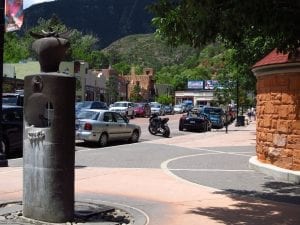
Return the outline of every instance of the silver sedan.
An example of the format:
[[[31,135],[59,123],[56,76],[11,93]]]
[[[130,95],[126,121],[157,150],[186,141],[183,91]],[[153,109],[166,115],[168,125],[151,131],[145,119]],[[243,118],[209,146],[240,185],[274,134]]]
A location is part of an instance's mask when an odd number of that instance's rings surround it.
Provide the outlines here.
[[[129,123],[129,120],[120,114],[118,113],[107,110],[90,109],[88,110],[84,110],[79,113],[77,117],[75,125],[76,133],[76,140],[82,140],[86,142],[93,142],[98,143],[98,145],[102,147],[106,146],[110,142],[117,140],[127,140],[132,143],[138,142],[141,134],[141,130],[140,126],[133,124]]]

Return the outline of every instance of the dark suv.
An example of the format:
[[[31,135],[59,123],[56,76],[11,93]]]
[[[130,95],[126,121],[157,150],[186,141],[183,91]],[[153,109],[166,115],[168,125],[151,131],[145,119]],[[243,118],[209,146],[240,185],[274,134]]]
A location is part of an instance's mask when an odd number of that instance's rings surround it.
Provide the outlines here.
[[[212,128],[216,128],[219,129],[224,127],[225,123],[225,113],[223,109],[219,107],[214,107],[206,106],[202,108],[201,113],[202,113],[208,117],[212,124]]]
[[[2,138],[1,142],[2,146],[2,152],[0,152],[0,154],[4,154],[7,158],[11,153],[18,153],[18,154],[22,153],[23,139],[23,107],[10,105],[3,105],[2,108],[2,116],[1,120],[2,128]]]

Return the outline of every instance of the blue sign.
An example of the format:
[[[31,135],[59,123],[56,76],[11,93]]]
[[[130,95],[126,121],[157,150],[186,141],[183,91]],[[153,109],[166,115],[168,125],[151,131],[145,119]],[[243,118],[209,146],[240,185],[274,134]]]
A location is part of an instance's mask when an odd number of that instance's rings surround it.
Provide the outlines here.
[[[197,81],[188,81],[188,89],[203,89],[204,87],[204,81],[199,81],[199,80]]]

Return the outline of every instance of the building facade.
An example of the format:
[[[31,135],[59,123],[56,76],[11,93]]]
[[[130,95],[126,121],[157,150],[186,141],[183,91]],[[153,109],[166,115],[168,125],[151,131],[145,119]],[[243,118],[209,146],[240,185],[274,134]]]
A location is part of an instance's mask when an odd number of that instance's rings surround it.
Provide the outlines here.
[[[214,90],[187,90],[183,91],[175,91],[175,104],[179,104],[187,100],[192,102],[194,106],[199,105],[210,105],[211,103],[214,99]]]
[[[140,93],[139,93],[142,99],[146,101],[150,101],[154,100],[156,92],[155,91],[154,70],[151,68],[146,68],[143,70],[143,74],[136,74],[135,71],[134,66],[131,70],[131,74],[123,76],[125,83],[127,95],[127,99],[131,99],[134,88],[136,85],[140,87]]]

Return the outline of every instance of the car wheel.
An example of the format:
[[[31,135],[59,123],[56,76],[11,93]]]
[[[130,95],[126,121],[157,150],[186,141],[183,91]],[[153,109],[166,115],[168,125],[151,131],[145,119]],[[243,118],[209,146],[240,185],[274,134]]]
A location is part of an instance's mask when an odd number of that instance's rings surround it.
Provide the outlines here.
[[[166,126],[163,134],[164,137],[169,137],[170,135],[170,130],[168,126]]]
[[[134,119],[135,118],[134,111],[131,116],[131,119]]]
[[[212,127],[212,125],[210,121],[208,124],[208,131],[211,131]]]
[[[179,131],[183,131],[183,125],[181,121],[179,124]]]
[[[149,125],[148,128],[148,132],[149,130],[150,134],[154,135],[157,134],[157,128],[156,130],[153,126]]]
[[[6,158],[8,155],[8,148],[7,143],[3,140],[1,141],[2,147],[2,149],[0,151],[0,155],[4,155]]]
[[[108,135],[106,133],[102,133],[99,139],[99,143],[100,147],[104,147],[107,146],[108,142]]]
[[[139,138],[139,132],[136,130],[134,130],[132,134],[130,140],[129,138],[129,142],[134,143],[138,142]]]

